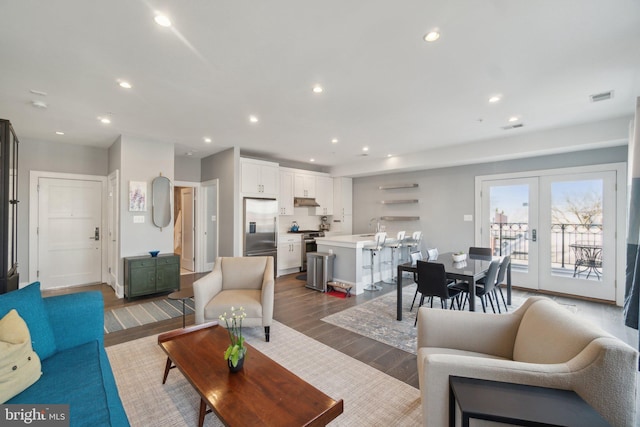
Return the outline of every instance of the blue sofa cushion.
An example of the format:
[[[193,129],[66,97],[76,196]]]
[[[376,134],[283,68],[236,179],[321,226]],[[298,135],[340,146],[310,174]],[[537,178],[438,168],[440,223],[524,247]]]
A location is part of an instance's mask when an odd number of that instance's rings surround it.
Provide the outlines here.
[[[11,309],[16,309],[19,314],[24,320],[28,326],[31,337],[33,349],[38,355],[42,361],[52,355],[56,352],[56,343],[53,331],[51,327],[48,315],[41,295],[39,282],[34,282],[26,287],[0,295],[0,318],[4,317]]]
[[[36,404],[69,404],[70,426],[102,426],[111,425],[111,417],[102,370],[101,344],[95,340],[76,347],[56,353],[54,356],[42,361],[42,370],[43,374],[39,381],[7,402],[9,404],[19,403]]]

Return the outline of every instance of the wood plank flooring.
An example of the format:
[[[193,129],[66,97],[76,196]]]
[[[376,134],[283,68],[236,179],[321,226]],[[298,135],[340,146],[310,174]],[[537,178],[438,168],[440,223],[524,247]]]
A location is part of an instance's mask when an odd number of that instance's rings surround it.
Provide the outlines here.
[[[395,291],[395,285],[379,283],[383,288],[380,292],[369,292],[349,298],[339,298],[305,288],[304,282],[295,278],[296,274],[276,278],[274,310],[274,319],[312,338],[417,388],[418,384],[416,361],[416,356],[385,344],[321,321],[326,316],[370,300],[388,292]],[[637,348],[638,342],[637,332],[623,326],[622,317],[622,309],[613,305],[558,296],[554,297],[557,301],[576,305],[580,314]],[[182,327],[182,319],[178,317],[164,321],[112,333],[105,335],[105,345],[109,346]],[[106,310],[158,299],[166,298],[166,295],[138,299],[130,302],[125,299],[117,299],[112,289],[106,284],[76,287],[42,292],[46,296],[92,290],[102,291]],[[192,287],[192,283],[204,274],[189,274],[181,276],[181,289]],[[194,315],[187,315],[186,325],[194,324]],[[513,290],[526,296],[534,293]]]

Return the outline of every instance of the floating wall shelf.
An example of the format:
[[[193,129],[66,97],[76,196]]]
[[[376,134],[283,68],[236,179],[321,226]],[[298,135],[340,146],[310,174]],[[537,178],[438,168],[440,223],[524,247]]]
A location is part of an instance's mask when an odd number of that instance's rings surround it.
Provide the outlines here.
[[[388,221],[415,221],[420,220],[420,216],[383,216],[379,218],[381,219],[379,220]]]
[[[412,184],[399,184],[387,185],[379,186],[380,191],[381,190],[398,189],[412,188],[416,188],[419,186],[416,182]]]
[[[420,201],[417,199],[408,199],[404,200],[384,200],[380,202],[383,204],[412,204],[417,203]]]

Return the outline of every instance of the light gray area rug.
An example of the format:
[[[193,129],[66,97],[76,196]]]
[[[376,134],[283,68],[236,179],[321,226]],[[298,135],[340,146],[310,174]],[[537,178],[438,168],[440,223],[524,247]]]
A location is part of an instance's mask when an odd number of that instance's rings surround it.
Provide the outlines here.
[[[179,317],[183,316],[183,310],[182,301],[178,300],[171,300],[167,298],[119,308],[106,311],[104,317],[104,327],[105,333],[109,333],[168,319]],[[185,300],[185,315],[194,314],[194,303],[193,298]]]
[[[332,398],[344,400],[344,413],[328,425],[335,426],[417,426],[422,424],[419,390],[277,322],[271,328],[271,342],[265,343],[262,328],[245,328],[247,342]],[[166,355],[157,344],[157,335],[106,348],[112,366],[122,401],[132,426],[195,426],[197,422],[200,398],[192,387],[177,369],[171,370],[166,385],[162,384]],[[213,413],[205,417],[205,426],[223,426]]]
[[[403,287],[403,321],[397,321],[396,290],[367,302],[325,317],[321,320],[411,353],[416,355],[416,329],[414,325],[420,294],[416,299],[415,307],[409,312],[417,286],[416,283]],[[519,295],[515,292],[512,296],[512,303],[509,307],[509,311],[513,311],[526,300],[525,294]],[[433,309],[440,309],[440,300],[435,297]],[[480,300],[477,300],[476,309],[481,310]],[[490,306],[487,311],[491,312]]]

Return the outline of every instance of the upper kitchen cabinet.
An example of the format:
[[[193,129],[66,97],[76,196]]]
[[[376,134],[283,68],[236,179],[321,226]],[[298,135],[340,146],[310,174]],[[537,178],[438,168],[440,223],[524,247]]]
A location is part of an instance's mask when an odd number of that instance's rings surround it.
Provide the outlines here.
[[[294,173],[286,170],[280,169],[280,188],[278,200],[279,206],[279,215],[294,215]]]
[[[311,174],[295,173],[294,176],[294,197],[309,198],[316,198],[316,176]]]
[[[334,215],[334,195],[333,178],[326,176],[316,176],[316,201],[320,206],[315,208],[316,215]]]
[[[241,192],[247,196],[277,198],[280,185],[279,165],[275,163],[245,158],[240,158],[241,180]]]

